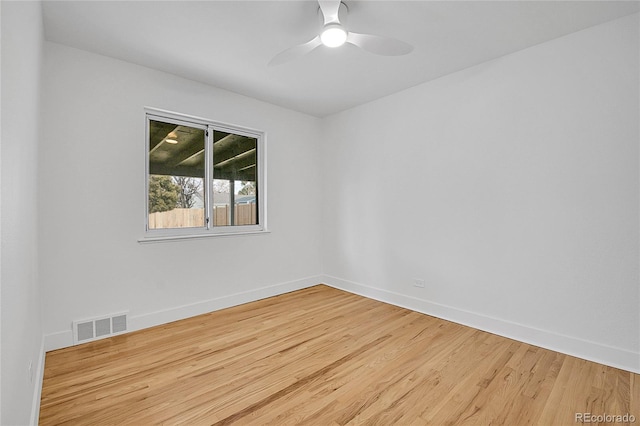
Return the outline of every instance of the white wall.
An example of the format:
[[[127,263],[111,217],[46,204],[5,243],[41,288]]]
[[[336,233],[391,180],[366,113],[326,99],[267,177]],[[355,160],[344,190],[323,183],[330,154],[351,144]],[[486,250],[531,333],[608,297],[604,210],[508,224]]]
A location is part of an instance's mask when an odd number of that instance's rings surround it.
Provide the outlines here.
[[[322,121],[160,72],[54,44],[45,43],[41,139],[38,143],[39,77],[42,33],[38,3],[2,3],[2,30],[2,424],[26,424],[35,390],[26,377],[26,360],[38,361],[42,333],[50,337],[50,347],[69,345],[71,320],[128,309],[139,326],[315,283],[322,269],[328,283],[596,360],[638,370],[640,315],[638,311],[638,15],[580,32],[434,81]],[[268,131],[268,178],[270,234],[141,245],[144,208],[144,106],[158,107]],[[412,288],[412,278],[425,278],[426,289]],[[43,329],[40,325],[40,292],[43,300]]]
[[[129,309],[134,329],[317,283],[321,272],[320,239],[320,210],[319,120],[222,90],[128,63],[47,42],[45,46],[43,139],[40,147],[40,279],[43,287],[45,328],[48,349],[71,344],[71,321]],[[267,185],[269,234],[211,238],[141,245],[137,240],[144,235],[145,122],[143,109],[145,105],[267,131]]]
[[[323,146],[324,194],[323,268],[330,284],[502,334],[628,369],[640,370],[639,226],[638,18],[636,14],[509,55],[327,118]],[[427,280],[425,289],[412,287],[414,277]]]
[[[37,265],[37,229],[38,221],[37,182],[40,94],[40,79],[43,38],[40,4],[36,2],[2,2],[1,31],[2,36],[1,93],[1,150],[1,188],[2,200],[1,223],[1,302],[2,354],[1,377],[2,413],[0,423],[4,425],[29,424],[33,401],[38,397],[36,371],[42,360],[42,334]],[[28,369],[29,360],[33,363],[33,381],[29,380]]]

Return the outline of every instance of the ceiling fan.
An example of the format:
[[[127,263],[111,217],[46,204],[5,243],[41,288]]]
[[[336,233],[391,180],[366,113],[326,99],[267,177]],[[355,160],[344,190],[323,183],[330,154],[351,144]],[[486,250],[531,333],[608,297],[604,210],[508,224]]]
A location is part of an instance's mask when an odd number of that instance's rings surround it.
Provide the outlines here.
[[[270,66],[279,65],[306,55],[321,45],[333,48],[349,43],[374,54],[388,56],[398,56],[408,54],[413,50],[413,46],[400,40],[376,35],[356,33],[347,30],[341,21],[339,16],[343,11],[343,19],[346,15],[347,7],[341,0],[317,0],[324,18],[324,22],[321,33],[308,42],[287,49],[279,53],[269,62]]]

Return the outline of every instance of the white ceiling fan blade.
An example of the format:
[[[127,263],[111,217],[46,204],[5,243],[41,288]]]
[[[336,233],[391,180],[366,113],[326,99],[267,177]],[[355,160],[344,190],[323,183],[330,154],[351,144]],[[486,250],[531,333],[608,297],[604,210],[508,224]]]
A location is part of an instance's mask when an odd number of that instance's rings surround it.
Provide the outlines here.
[[[402,41],[387,37],[349,32],[346,42],[350,43],[367,51],[375,54],[387,56],[398,56],[408,54],[413,50],[413,46]]]
[[[318,0],[319,5],[324,17],[324,25],[331,23],[339,23],[339,11],[341,3],[341,0]]]
[[[298,45],[285,50],[276,55],[268,64],[270,66],[274,66],[282,64],[303,56],[309,53],[316,48],[322,44],[320,37],[321,36],[317,36],[309,41],[303,44]]]

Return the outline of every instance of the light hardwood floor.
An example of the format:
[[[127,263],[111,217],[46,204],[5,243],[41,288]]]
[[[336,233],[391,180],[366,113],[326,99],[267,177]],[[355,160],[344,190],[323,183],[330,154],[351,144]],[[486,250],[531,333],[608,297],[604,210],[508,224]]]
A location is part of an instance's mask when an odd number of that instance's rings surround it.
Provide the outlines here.
[[[168,424],[206,425],[241,424],[298,424],[323,425],[366,424],[393,425],[501,425],[575,425],[575,413],[634,415],[640,425],[640,376],[487,333],[320,285],[299,291],[133,333],[47,353],[39,424],[125,425]]]

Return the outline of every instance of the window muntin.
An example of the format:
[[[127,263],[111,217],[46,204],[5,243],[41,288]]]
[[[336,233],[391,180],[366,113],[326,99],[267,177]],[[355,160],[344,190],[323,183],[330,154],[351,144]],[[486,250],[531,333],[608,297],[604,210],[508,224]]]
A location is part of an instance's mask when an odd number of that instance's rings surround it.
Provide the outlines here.
[[[146,185],[147,204],[146,219],[147,238],[179,236],[196,236],[266,231],[264,192],[264,133],[176,114],[147,109],[147,135],[146,156],[147,162]]]

